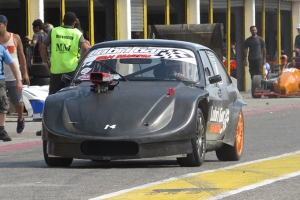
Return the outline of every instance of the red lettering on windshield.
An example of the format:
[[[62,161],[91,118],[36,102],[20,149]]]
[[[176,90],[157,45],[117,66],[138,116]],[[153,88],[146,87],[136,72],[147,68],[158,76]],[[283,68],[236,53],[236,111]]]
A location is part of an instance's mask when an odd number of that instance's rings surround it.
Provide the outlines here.
[[[117,58],[149,58],[152,56],[148,54],[120,54],[115,57]]]
[[[109,55],[105,56],[98,56],[95,60],[99,61],[97,60],[103,60],[112,59],[116,56],[112,55]]]

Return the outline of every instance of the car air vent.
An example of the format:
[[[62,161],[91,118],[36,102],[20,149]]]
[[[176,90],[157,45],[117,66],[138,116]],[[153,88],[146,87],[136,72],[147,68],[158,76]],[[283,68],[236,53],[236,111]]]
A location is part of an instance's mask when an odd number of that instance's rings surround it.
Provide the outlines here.
[[[83,141],[81,145],[81,149],[82,153],[86,155],[99,156],[133,156],[137,154],[139,150],[139,146],[137,143],[128,141],[117,142],[113,141]]]

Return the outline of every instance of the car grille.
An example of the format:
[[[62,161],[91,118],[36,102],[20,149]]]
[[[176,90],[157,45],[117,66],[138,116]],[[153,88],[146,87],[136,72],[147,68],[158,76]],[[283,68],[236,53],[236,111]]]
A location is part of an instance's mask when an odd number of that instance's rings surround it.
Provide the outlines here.
[[[101,156],[133,156],[137,154],[139,150],[139,146],[137,143],[133,142],[125,141],[122,142],[118,141],[119,142],[111,141],[83,141],[81,145],[81,149],[82,153],[86,155]]]

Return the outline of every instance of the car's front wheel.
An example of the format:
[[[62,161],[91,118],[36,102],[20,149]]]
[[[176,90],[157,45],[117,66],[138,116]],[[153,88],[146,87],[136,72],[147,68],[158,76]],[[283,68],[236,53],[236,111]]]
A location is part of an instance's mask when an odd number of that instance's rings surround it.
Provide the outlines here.
[[[227,144],[223,144],[223,145],[220,149],[216,150],[216,154],[218,159],[221,161],[236,161],[240,160],[243,151],[244,141],[244,123],[242,111],[241,110],[238,117],[238,121],[236,129],[235,143],[234,146],[231,146]]]
[[[49,157],[47,151],[47,141],[43,141],[43,149],[44,159],[47,165],[51,167],[68,167],[72,164],[73,160],[73,158],[56,157]]]
[[[186,157],[177,158],[177,160],[180,166],[195,167],[199,166],[203,163],[205,159],[206,147],[206,133],[205,128],[206,128],[205,124],[205,120],[202,112],[198,107],[197,112],[195,134],[196,136],[191,141],[193,152],[189,154],[188,153]]]

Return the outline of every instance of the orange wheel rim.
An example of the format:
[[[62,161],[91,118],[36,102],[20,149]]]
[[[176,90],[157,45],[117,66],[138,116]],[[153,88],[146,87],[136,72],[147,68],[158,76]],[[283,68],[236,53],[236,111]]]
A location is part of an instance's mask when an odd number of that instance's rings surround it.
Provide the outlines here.
[[[244,139],[244,124],[242,112],[240,112],[238,117],[238,121],[236,133],[236,146],[237,152],[240,156],[241,154],[243,149]]]

